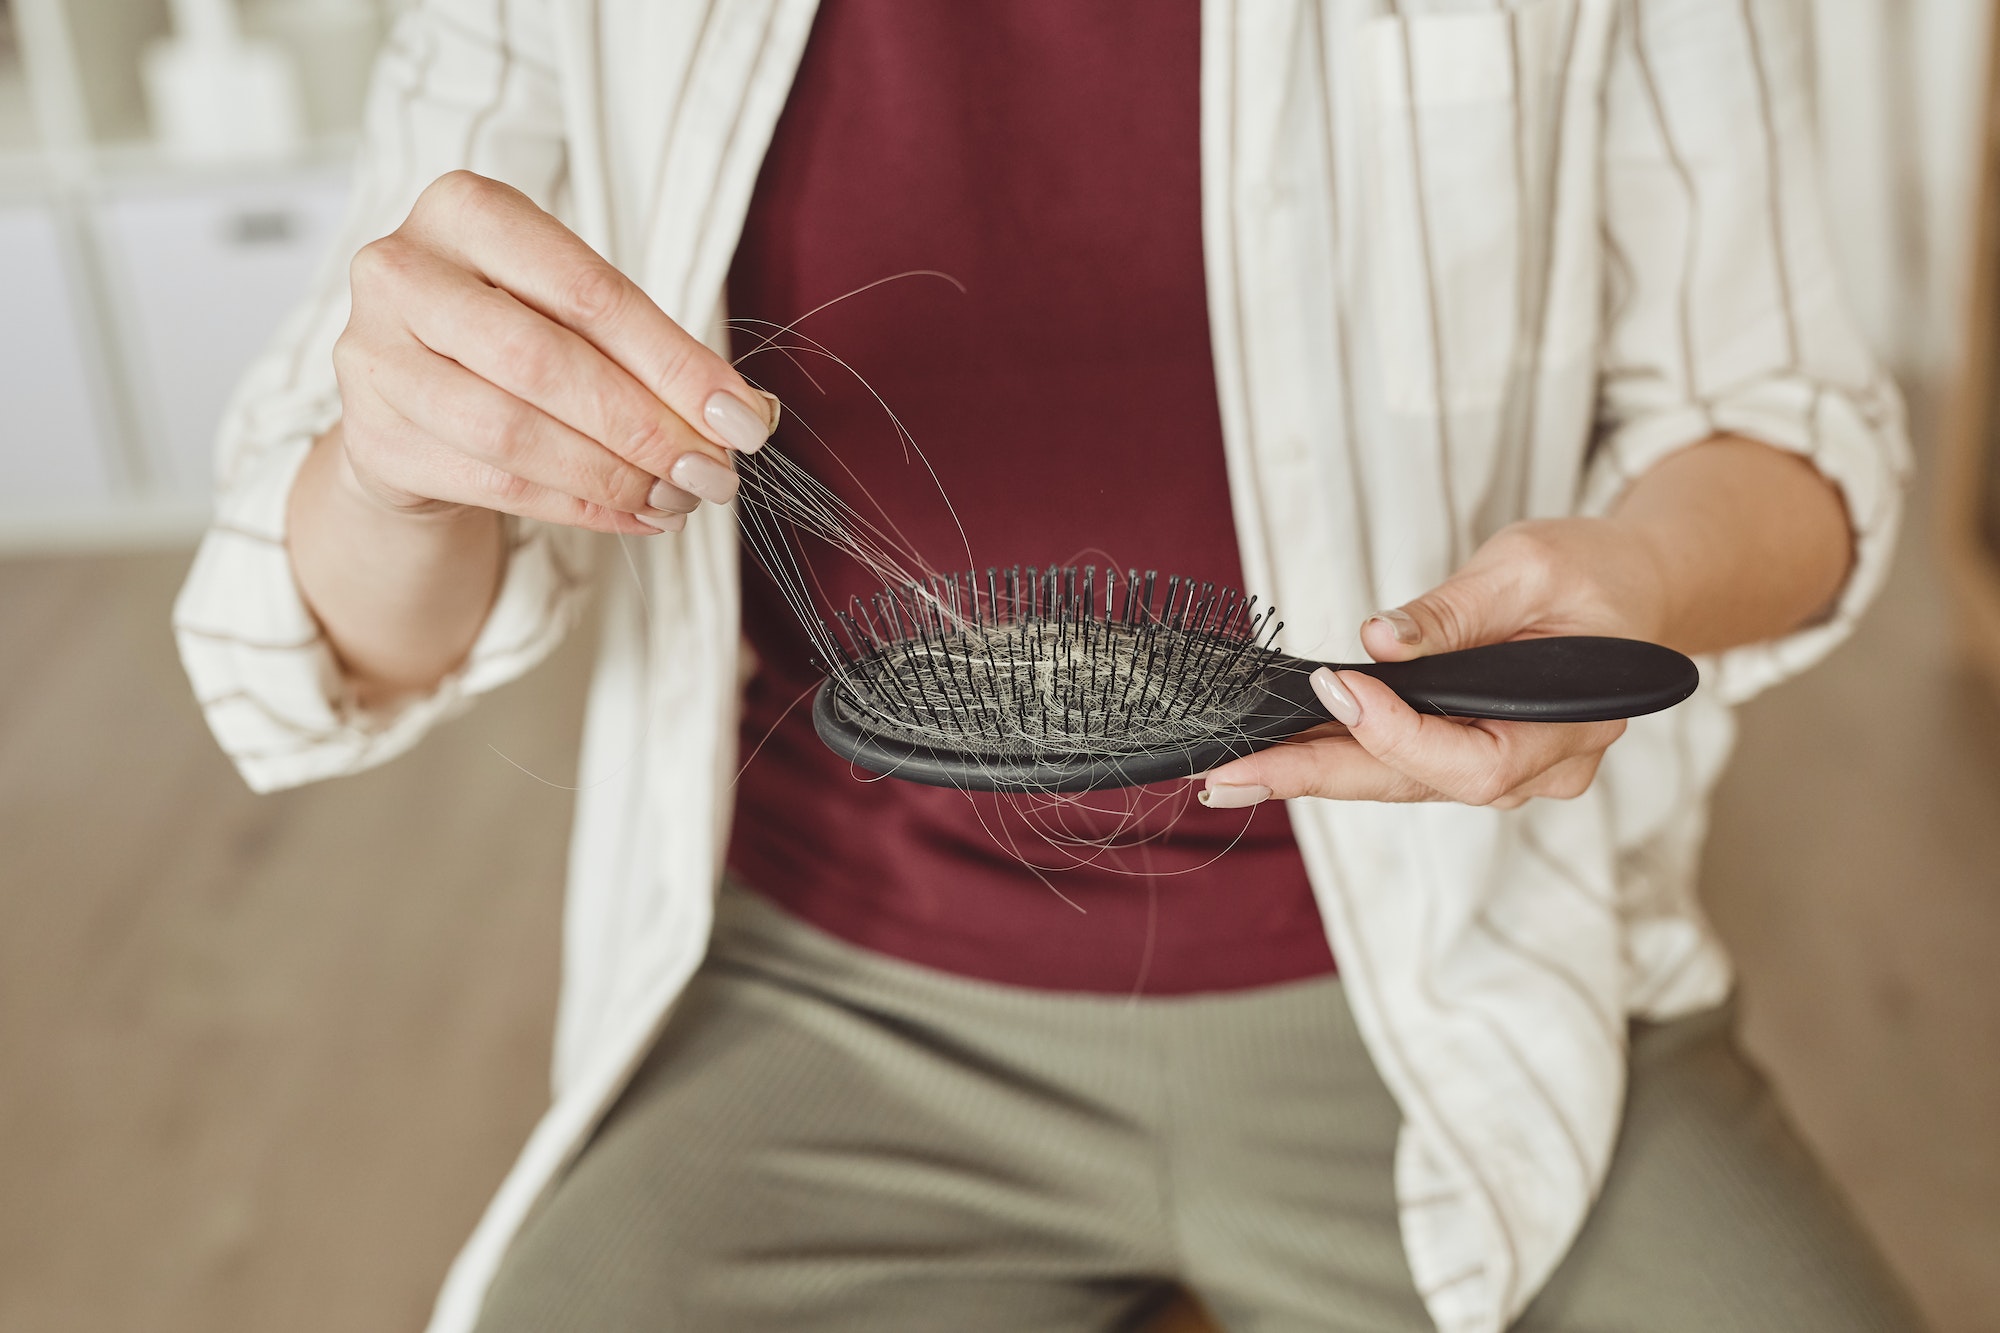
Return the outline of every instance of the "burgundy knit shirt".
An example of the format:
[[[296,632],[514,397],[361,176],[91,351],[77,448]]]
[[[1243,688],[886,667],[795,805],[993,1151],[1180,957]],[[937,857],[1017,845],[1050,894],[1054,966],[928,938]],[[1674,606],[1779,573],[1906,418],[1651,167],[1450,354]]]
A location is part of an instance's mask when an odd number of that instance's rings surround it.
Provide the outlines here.
[[[824,0],[760,177],[729,280],[731,316],[783,325],[848,292],[909,269],[951,274],[890,281],[811,315],[783,345],[751,356],[743,370],[786,402],[786,422],[773,443],[940,570],[1090,562],[1242,586],[1216,402],[1205,302],[1200,220],[1198,0],[1011,0],[1007,5]],[[1185,783],[1075,798],[974,795],[863,775],[826,749],[811,729],[809,695],[819,678],[807,638],[768,575],[745,560],[743,625],[757,665],[747,691],[730,868],[747,886],[835,936],[908,961],[998,983],[1067,991],[1188,995],[1324,975],[1334,964],[1282,804],[1211,812]],[[874,589],[849,558],[815,543],[807,573],[837,605]],[[768,326],[738,323],[735,351],[756,348]],[[906,451],[882,404],[908,429],[924,458]]]

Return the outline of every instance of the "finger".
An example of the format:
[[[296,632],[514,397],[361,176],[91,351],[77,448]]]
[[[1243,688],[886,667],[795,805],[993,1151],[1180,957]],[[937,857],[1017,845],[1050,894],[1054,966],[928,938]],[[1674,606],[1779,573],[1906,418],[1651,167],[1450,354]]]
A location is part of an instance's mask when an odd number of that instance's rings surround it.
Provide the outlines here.
[[[1362,625],[1362,644],[1375,661],[1397,661],[1511,639],[1539,618],[1542,606],[1530,593],[1528,581],[1510,577],[1495,566],[1469,567],[1420,597],[1398,607],[1376,612]]]
[[[1213,808],[1231,808],[1254,804],[1262,800],[1314,796],[1328,799],[1402,802],[1444,799],[1441,794],[1378,760],[1341,728],[1321,728],[1217,767],[1207,775],[1199,800]]]
[[[1568,800],[1577,798],[1589,789],[1602,762],[1603,752],[1599,751],[1564,760],[1532,778],[1494,804],[1502,808],[1512,808],[1534,798]]]
[[[760,448],[775,424],[774,401],[752,389],[727,361],[677,325],[630,280],[558,221],[512,188],[461,170],[441,178],[425,191],[439,206],[412,214],[430,243],[549,318],[572,329],[631,374],[648,391],[715,445],[747,452]]]
[[[399,492],[426,497],[440,504],[478,506],[527,518],[618,535],[650,536],[676,529],[686,521],[683,515],[671,516],[671,524],[657,529],[634,515],[600,506],[520,480],[497,475],[491,467],[385,409],[349,414],[345,445],[351,454],[361,448],[394,455],[391,483]]]
[[[677,528],[685,513],[654,506],[655,478],[567,426],[452,361],[410,340],[373,353],[366,380],[374,396],[425,435],[485,466],[487,473],[454,469],[451,476],[462,486],[469,477],[489,476],[490,492],[479,496],[456,495],[435,497],[517,512],[510,504],[523,484],[565,495],[591,507],[633,514],[654,530]]]
[[[423,299],[402,303],[408,330],[425,346],[588,437],[671,487],[725,503],[734,497],[737,482],[729,466],[729,452],[709,442],[588,342],[521,303],[513,296],[438,258],[413,258],[410,281],[423,290]]]
[[[1335,673],[1324,669],[1313,676],[1316,691],[1361,747],[1393,769],[1456,800],[1477,806],[1494,803],[1530,779],[1570,758],[1602,751],[1624,731],[1624,721],[1584,723],[1537,723],[1481,720],[1469,723],[1418,713],[1380,681],[1356,671]]]
[[[466,504],[479,505],[528,519],[619,535],[651,536],[683,529],[687,516],[679,514],[641,516],[606,507],[506,473],[470,455],[444,449],[437,455],[434,485],[439,498]]]
[[[1362,624],[1363,647],[1378,661],[1394,661],[1512,639],[1545,617],[1549,600],[1554,559],[1545,542],[1528,531],[1516,528],[1503,531],[1483,545],[1462,568],[1432,590],[1401,606],[1377,612]]]

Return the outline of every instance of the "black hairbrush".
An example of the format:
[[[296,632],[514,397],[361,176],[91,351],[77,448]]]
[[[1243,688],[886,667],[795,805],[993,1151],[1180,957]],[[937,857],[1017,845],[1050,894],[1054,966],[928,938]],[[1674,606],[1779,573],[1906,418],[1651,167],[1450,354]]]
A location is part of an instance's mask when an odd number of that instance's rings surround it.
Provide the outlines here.
[[[1308,683],[1318,664],[1273,649],[1280,624],[1271,610],[1215,584],[1129,570],[1120,589],[1114,570],[1086,567],[1014,569],[937,578],[890,589],[835,616],[846,644],[814,700],[814,728],[833,750],[869,772],[965,790],[1067,792],[1107,789],[1189,777],[1330,720]],[[1699,674],[1689,658],[1659,645],[1628,639],[1575,636],[1512,641],[1396,663],[1328,664],[1376,677],[1417,708],[1452,717],[1574,722],[1633,717],[1666,709],[1694,692]]]

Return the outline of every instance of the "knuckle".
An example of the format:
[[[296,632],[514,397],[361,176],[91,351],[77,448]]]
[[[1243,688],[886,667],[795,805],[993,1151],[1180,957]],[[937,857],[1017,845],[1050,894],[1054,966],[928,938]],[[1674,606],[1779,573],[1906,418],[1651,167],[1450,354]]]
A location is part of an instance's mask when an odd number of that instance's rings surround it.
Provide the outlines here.
[[[449,216],[461,216],[475,214],[493,207],[516,192],[501,183],[467,169],[460,168],[445,173],[437,178],[420,194],[414,211],[425,214],[440,213]]]
[[[681,447],[664,420],[654,419],[641,423],[628,431],[613,449],[619,456],[657,476],[664,476],[671,457]]]
[[[1458,799],[1465,804],[1481,807],[1498,805],[1508,797],[1517,784],[1497,770],[1489,769],[1471,775],[1458,786]]]
[[[409,265],[409,242],[393,233],[367,243],[358,249],[349,264],[350,289],[358,293],[376,290],[393,283],[401,277]]]
[[[467,169],[460,168],[445,172],[434,179],[421,191],[412,212],[426,212],[451,209],[465,201],[471,192],[478,188],[479,176]]]
[[[555,461],[560,470],[559,489],[586,502],[616,513],[630,514],[650,507],[649,498],[654,479],[640,470],[611,459],[599,450],[581,457],[564,452]]]
[[[532,483],[521,477],[500,467],[488,466],[481,470],[481,488],[494,499],[497,507],[513,510],[523,507],[534,495],[536,488]]]
[[[1541,521],[1529,520],[1512,523],[1500,530],[1493,539],[1494,545],[1519,562],[1532,562],[1545,557],[1551,550],[1553,545],[1550,535]]]
[[[1505,529],[1500,536],[1512,576],[1517,579],[1526,581],[1531,591],[1544,592],[1556,581],[1562,562],[1558,546],[1550,533],[1539,524],[1523,523]]]
[[[550,344],[540,329],[531,326],[512,330],[500,336],[494,352],[500,371],[509,384],[534,397],[552,387],[558,375],[557,358]]]
[[[491,405],[482,413],[476,429],[476,438],[468,442],[478,455],[489,460],[509,461],[518,458],[525,450],[532,434],[533,412],[517,400],[503,398]]]
[[[1427,637],[1447,645],[1470,646],[1470,634],[1474,619],[1457,595],[1446,593],[1428,599],[1426,608],[1433,622],[1435,633]]]
[[[621,512],[601,504],[588,501],[577,501],[573,515],[573,525],[603,532],[620,532],[624,526]]]
[[[656,395],[664,399],[669,398],[675,388],[694,377],[700,349],[691,339],[677,339],[662,350],[650,387]]]
[[[359,335],[351,322],[337,338],[331,351],[330,358],[337,382],[345,386],[364,377],[369,367],[370,359]]]
[[[362,402],[375,402],[384,393],[383,376],[389,365],[389,358],[380,343],[350,325],[336,340],[330,354],[330,361],[344,410],[350,410]]]
[[[618,468],[610,477],[594,488],[604,494],[610,507],[626,514],[651,506],[651,493],[655,478],[635,468]]]
[[[591,263],[578,266],[564,281],[559,299],[560,317],[569,324],[594,324],[616,316],[625,299],[625,284],[618,274],[606,265]]]

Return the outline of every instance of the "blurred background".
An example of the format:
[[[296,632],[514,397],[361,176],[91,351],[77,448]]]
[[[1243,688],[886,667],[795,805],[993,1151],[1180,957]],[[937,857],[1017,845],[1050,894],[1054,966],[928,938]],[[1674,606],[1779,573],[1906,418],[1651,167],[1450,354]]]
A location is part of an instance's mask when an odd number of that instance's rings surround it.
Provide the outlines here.
[[[0,1220],[0,1332],[419,1329],[444,1268],[542,1107],[555,992],[562,869],[574,757],[592,634],[389,768],[329,785],[253,799],[210,742],[173,655],[167,612],[203,519],[209,439],[231,382],[306,282],[338,220],[369,60],[396,6],[368,0],[0,0]],[[1991,24],[1985,0],[1799,0],[1812,8],[1829,211],[1854,308],[1907,389],[1921,464],[1900,566],[1864,630],[1828,665],[1745,710],[1742,747],[1717,806],[1704,893],[1741,966],[1750,1047],[1942,1333],[2000,1330],[2000,401]]]

